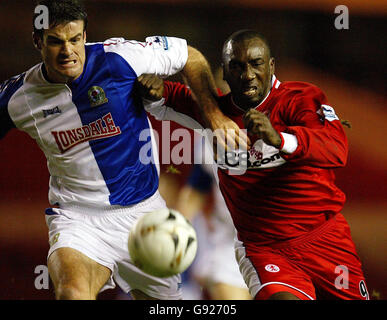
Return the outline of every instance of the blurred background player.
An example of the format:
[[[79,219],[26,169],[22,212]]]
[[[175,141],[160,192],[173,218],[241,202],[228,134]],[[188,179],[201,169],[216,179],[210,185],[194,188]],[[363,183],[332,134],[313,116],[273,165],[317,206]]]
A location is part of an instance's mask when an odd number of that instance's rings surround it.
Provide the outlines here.
[[[161,169],[159,183],[159,190],[166,202],[168,207],[176,209],[181,212],[193,223],[198,236],[198,252],[193,264],[183,275],[183,299],[241,300],[252,299],[241,275],[235,258],[234,245],[236,234],[230,215],[213,176],[213,159],[209,149],[203,150],[206,146],[202,137],[190,130],[190,139],[186,141],[168,141],[168,151],[163,143],[176,130],[184,128],[173,121],[157,121],[153,116],[149,115],[154,130],[158,133],[159,141],[159,157]],[[172,160],[172,151],[178,144],[192,155],[186,163],[163,163],[163,159]],[[217,68],[214,73],[214,78],[219,92],[229,92],[229,87],[222,79],[222,68]],[[140,83],[146,83],[151,89],[151,79],[140,78]],[[149,92],[143,91],[143,95],[150,96]]]
[[[204,291],[202,298],[214,300],[250,300],[251,296],[240,272],[235,256],[234,244],[236,236],[236,232],[230,215],[214,178],[213,161],[210,151],[202,152],[202,148],[206,147],[200,138],[195,149],[195,162],[187,182],[178,195],[176,208],[192,221],[198,236],[198,254],[189,270],[189,275],[200,284]]]

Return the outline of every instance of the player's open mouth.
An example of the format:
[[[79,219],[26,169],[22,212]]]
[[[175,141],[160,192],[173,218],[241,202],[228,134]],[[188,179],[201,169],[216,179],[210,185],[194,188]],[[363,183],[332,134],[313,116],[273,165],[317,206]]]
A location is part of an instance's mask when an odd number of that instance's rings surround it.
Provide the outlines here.
[[[77,61],[75,60],[61,60],[63,61],[59,61],[59,65],[64,68],[70,68],[76,65],[77,63]]]
[[[251,87],[246,87],[242,88],[242,92],[244,95],[251,96],[256,95],[258,88],[255,86],[249,86]]]

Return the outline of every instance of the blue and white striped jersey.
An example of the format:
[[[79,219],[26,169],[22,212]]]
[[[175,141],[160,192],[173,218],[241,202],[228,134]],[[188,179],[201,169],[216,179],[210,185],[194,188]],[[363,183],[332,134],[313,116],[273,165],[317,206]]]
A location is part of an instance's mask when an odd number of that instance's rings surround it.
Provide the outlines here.
[[[158,188],[158,168],[154,161],[141,161],[140,150],[146,144],[154,144],[150,137],[144,142],[139,133],[151,127],[146,114],[135,98],[134,89],[135,79],[142,74],[149,73],[165,77],[179,72],[185,65],[188,55],[186,40],[169,37],[148,37],[145,42],[130,41],[120,38],[114,38],[101,43],[86,44],[86,61],[82,75],[70,85],[47,82],[42,72],[42,64],[38,64],[26,72],[3,83],[0,87],[0,138],[13,127],[27,132],[38,144],[46,156],[50,177],[49,200],[51,204],[67,205],[83,205],[103,207],[114,205],[126,206],[137,203],[151,196]]]

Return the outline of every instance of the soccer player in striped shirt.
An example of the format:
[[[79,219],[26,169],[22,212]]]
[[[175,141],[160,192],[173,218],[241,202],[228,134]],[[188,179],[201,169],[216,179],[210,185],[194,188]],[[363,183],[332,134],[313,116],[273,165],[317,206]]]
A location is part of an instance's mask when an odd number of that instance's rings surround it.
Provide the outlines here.
[[[149,37],[143,42],[114,38],[98,43],[86,43],[87,15],[79,0],[43,0],[38,3],[47,7],[49,14],[49,28],[40,30],[34,23],[33,41],[42,58],[42,62],[23,73],[0,84],[0,139],[13,127],[23,131],[34,139],[46,156],[50,174],[49,191],[49,200],[52,207],[46,210],[46,220],[49,230],[50,248],[48,254],[48,269],[55,288],[56,299],[95,299],[100,291],[117,285],[137,299],[181,299],[180,275],[164,279],[153,277],[142,272],[133,265],[128,252],[127,243],[130,230],[135,221],[144,213],[166,207],[158,191],[159,167],[153,162],[143,161],[140,150],[147,141],[140,140],[140,133],[151,126],[134,88],[137,77],[145,73],[153,74],[164,77],[181,72],[190,84],[204,109],[218,114],[217,120],[222,117],[212,93],[214,81],[207,62],[202,53],[187,45],[186,40],[170,37]],[[237,126],[225,117],[226,123]]]

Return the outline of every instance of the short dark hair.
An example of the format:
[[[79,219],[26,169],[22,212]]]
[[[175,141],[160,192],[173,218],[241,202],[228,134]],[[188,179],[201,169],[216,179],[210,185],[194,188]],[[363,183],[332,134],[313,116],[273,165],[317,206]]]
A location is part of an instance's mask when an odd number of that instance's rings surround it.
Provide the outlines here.
[[[252,39],[260,39],[266,46],[268,50],[269,57],[272,57],[271,50],[270,46],[267,40],[263,35],[258,32],[254,30],[248,29],[244,29],[235,32],[228,37],[224,43],[222,53],[224,53],[225,48],[230,41],[239,42],[240,42]]]
[[[49,28],[54,27],[60,24],[80,20],[84,21],[84,32],[86,29],[88,21],[87,14],[85,10],[84,6],[81,0],[41,0],[37,2],[36,6],[40,5],[44,5],[48,8],[49,16]],[[39,14],[35,13],[33,19],[33,26],[35,34],[42,38],[44,29],[37,29],[35,25],[35,21]]]

